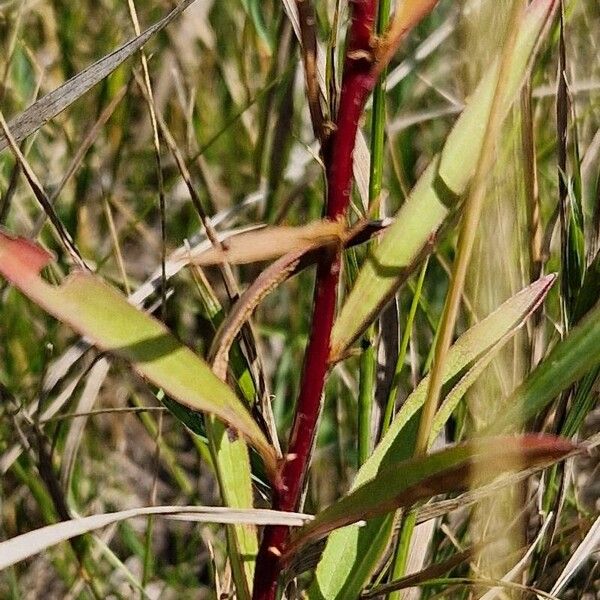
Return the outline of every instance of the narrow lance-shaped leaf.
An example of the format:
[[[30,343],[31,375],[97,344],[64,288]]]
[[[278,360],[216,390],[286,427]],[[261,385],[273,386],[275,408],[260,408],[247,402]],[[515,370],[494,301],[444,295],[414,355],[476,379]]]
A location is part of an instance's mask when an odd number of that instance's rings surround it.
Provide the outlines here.
[[[365,527],[359,528],[355,526],[336,531],[330,536],[321,561],[318,566],[315,581],[310,590],[310,598],[340,600],[358,595],[376,566],[387,545],[393,529],[393,516],[383,516],[369,521]],[[527,318],[543,301],[556,279],[556,275],[549,275],[529,286],[505,302],[496,310],[461,336],[451,348],[447,357],[443,383],[447,383],[471,366],[471,371],[476,371],[479,365],[489,361],[489,355],[499,349],[524,323]],[[428,382],[427,376],[407,399],[385,436],[359,471],[353,484],[354,489],[374,477],[379,471],[400,458],[408,458],[411,451],[404,442],[406,427],[423,404],[426,394]],[[466,375],[459,385],[473,381]],[[436,418],[436,426],[442,426],[440,420]]]
[[[252,473],[247,445],[241,438],[231,439],[225,425],[210,416],[205,421],[206,428],[222,499],[226,506],[236,509],[253,507],[253,491],[251,477]],[[236,585],[237,597],[241,600],[251,597],[251,587],[254,576],[255,558],[258,551],[258,538],[256,528],[253,523],[242,523],[228,527],[226,531],[229,550],[229,557]]]
[[[359,273],[356,283],[344,305],[333,329],[331,358],[335,361],[343,355],[345,350],[372,321],[406,278],[428,243],[455,209],[459,209],[460,197],[465,191],[473,175],[481,148],[498,75],[498,61],[496,60],[475,90],[450,134],[440,155],[436,156],[424,173],[397,214],[394,222],[382,237],[381,242],[371,251]],[[529,7],[521,25],[512,59],[504,106],[507,113],[521,85],[533,52],[556,4],[556,0],[535,0]]]
[[[576,448],[571,442],[554,436],[525,435],[517,437],[503,437],[479,440],[463,444],[423,457],[415,458],[393,464],[373,478],[317,515],[312,521],[293,534],[284,557],[288,559],[303,546],[319,539],[334,530],[368,518],[411,505],[417,501],[439,494],[464,489],[472,483],[473,476],[485,473],[486,479],[490,480],[506,472],[550,464],[564,457]]]
[[[178,506],[150,506],[125,510],[117,512],[94,515],[64,521],[25,533],[0,543],[0,571],[64,541],[127,519],[150,515],[156,515],[175,519],[199,522],[228,524],[235,523],[260,525],[275,524],[298,527],[311,520],[311,516],[298,513],[284,513],[267,509],[249,509],[243,510],[220,507]]]
[[[222,243],[222,248],[212,248],[198,254],[191,252],[188,257],[190,263],[201,265],[217,264],[224,261],[234,264],[243,264],[268,260],[277,258],[291,252],[314,246],[320,246],[339,242],[343,242],[349,231],[343,223],[326,220],[312,222],[303,226],[271,226],[233,236],[226,241]]]
[[[502,412],[496,417],[488,428],[488,432],[502,432],[517,423],[527,422],[552,402],[559,394],[600,364],[600,304],[597,304],[569,333],[567,337],[557,343],[547,356],[515,391],[504,404]]]
[[[81,272],[73,274],[61,285],[57,287],[47,284],[38,273],[52,258],[45,250],[27,240],[14,238],[0,232],[0,273],[43,309],[91,340],[98,347],[128,360],[136,371],[158,386],[162,387],[168,395],[193,409],[211,413],[228,423],[246,437],[262,455],[270,472],[275,473],[275,454],[270,444],[246,408],[229,388],[213,374],[209,366],[186,346],[180,343],[161,322],[130,305],[124,296],[95,276]]]
[[[119,48],[91,65],[33,104],[23,112],[9,122],[9,129],[17,142],[19,142],[59,114],[98,83],[104,79],[125,61],[134,54],[154,35],[163,29],[195,0],[184,0],[169,13],[169,14],[136,37],[128,41]],[[0,132],[0,151],[7,146],[7,139]]]

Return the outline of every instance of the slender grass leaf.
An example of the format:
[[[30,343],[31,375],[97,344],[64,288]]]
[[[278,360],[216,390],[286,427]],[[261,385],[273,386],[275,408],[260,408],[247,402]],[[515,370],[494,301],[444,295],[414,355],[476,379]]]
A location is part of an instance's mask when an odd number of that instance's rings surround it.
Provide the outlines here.
[[[261,454],[271,472],[275,469],[275,454],[270,444],[246,408],[229,388],[213,374],[208,365],[174,337],[162,323],[134,307],[117,291],[95,276],[80,272],[74,274],[58,287],[47,284],[39,275],[39,271],[50,262],[51,256],[40,247],[24,239],[14,238],[2,233],[0,237],[0,273],[43,309],[88,338],[100,348],[128,360],[139,373],[158,386],[175,399],[193,409],[211,413],[228,423],[246,437]]]
[[[259,36],[271,51],[273,50],[273,42],[272,37],[266,26],[262,12],[261,7],[262,2],[259,0],[242,0],[242,3],[248,15],[251,19],[255,29]]]
[[[313,519],[310,515],[261,509],[236,510],[222,507],[174,506],[148,506],[111,513],[87,516],[57,523],[23,534],[0,543],[0,571],[64,541],[127,519],[144,516],[157,515],[182,520],[209,523],[241,523],[259,525],[275,524],[293,527],[298,527]]]
[[[205,421],[211,451],[216,468],[216,473],[223,502],[228,507],[235,509],[251,508],[254,502],[251,477],[251,469],[247,445],[244,440],[231,438],[225,425],[212,417],[208,417]],[[242,600],[251,597],[251,585],[254,578],[255,559],[258,552],[258,539],[255,524],[250,522],[231,526],[226,529],[229,550],[228,554],[235,576],[237,596]]]
[[[578,294],[573,316],[573,322],[576,323],[593,307],[600,295],[600,250],[586,269],[585,276]]]
[[[371,517],[386,513],[401,507],[409,506],[420,500],[439,494],[466,488],[473,483],[481,484],[472,480],[474,474],[485,474],[486,479],[490,480],[506,472],[550,464],[562,458],[577,448],[571,442],[554,436],[525,435],[521,436],[483,439],[463,444],[422,457],[415,458],[393,464],[320,513],[309,523],[293,533],[284,558],[289,558],[304,545],[322,538],[332,531]]]
[[[310,598],[340,599],[358,596],[376,566],[390,538],[393,528],[393,516],[384,516],[369,521],[365,527],[350,527],[334,532],[329,539],[321,561],[317,569],[315,582],[310,589]],[[444,382],[448,383],[471,365],[471,369],[459,384],[464,392],[475,379],[469,375],[477,372],[478,364],[487,362],[501,344],[509,339],[542,302],[556,279],[556,275],[548,275],[527,287],[503,304],[496,310],[461,336],[450,349],[445,364]],[[424,402],[428,384],[427,376],[405,402],[386,434],[371,456],[359,471],[353,484],[354,488],[374,477],[382,469],[401,457],[408,458],[412,451],[405,442],[407,425],[411,423]],[[436,427],[440,427],[443,422],[442,418],[436,418]],[[447,407],[442,405],[444,415]]]
[[[154,35],[162,30],[168,25],[195,0],[184,0],[161,20],[156,23],[134,38],[127,42],[119,48],[88,67],[54,90],[43,97],[9,122],[9,129],[18,143],[54,118],[98,83],[104,79],[126,60],[134,54]],[[8,143],[5,137],[0,132],[0,150],[4,149]]]
[[[504,405],[502,411],[488,428],[488,432],[503,431],[512,425],[528,421],[534,417],[559,395],[559,394],[600,364],[600,303],[594,307],[569,333],[567,337],[557,343],[547,356],[514,392]]]
[[[227,262],[234,264],[243,264],[273,259],[295,251],[315,245],[326,245],[343,241],[348,230],[343,223],[324,220],[310,223],[306,225],[297,227],[287,226],[271,226],[233,236],[223,243],[222,250],[215,248],[210,249],[198,254],[190,253],[189,258],[190,262],[197,265],[209,265]]]
[[[443,150],[430,164],[397,214],[394,222],[367,258],[334,326],[332,337],[332,360],[339,359],[347,348],[374,319],[382,307],[393,295],[413,269],[415,263],[452,212],[460,208],[460,200],[473,176],[482,145],[498,76],[498,60],[496,59],[476,89],[447,139]],[[524,78],[530,60],[553,10],[556,6],[556,0],[536,0],[529,7],[521,24],[512,59],[509,79],[505,87],[504,113],[507,114]]]
[[[600,517],[598,517],[583,540],[574,552],[549,593],[554,596],[561,593],[569,582],[583,565],[600,546]]]

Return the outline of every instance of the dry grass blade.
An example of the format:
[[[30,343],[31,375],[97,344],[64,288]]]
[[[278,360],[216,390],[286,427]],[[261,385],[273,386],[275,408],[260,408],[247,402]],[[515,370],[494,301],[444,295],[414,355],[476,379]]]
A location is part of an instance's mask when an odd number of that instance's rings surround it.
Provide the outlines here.
[[[61,180],[52,193],[49,199],[50,204],[53,206],[58,197],[77,170],[86,154],[92,146],[100,133],[124,97],[127,91],[127,85],[123,85],[116,93],[113,98],[103,110],[96,121],[86,134],[81,144],[77,150]],[[30,237],[37,237],[45,221],[47,215],[44,213],[40,217],[32,231]]]
[[[40,417],[41,422],[54,416],[72,397],[79,382],[79,377],[73,377],[57,397],[44,411]],[[0,474],[5,475],[24,450],[23,440],[19,440],[19,442],[8,448],[0,457]],[[32,407],[23,412],[26,419],[31,419],[36,416],[39,407],[38,403],[34,403]]]
[[[209,360],[216,375],[225,381],[228,365],[228,354],[234,340],[260,303],[280,284],[306,267],[316,262],[319,251],[336,242],[343,242],[348,245],[355,245],[367,240],[374,233],[378,232],[381,226],[377,223],[361,223],[339,236],[337,227],[331,229],[334,235],[330,235],[330,222],[325,221],[298,228],[267,228],[252,234],[266,236],[272,241],[273,232],[284,235],[288,231],[293,233],[285,241],[293,244],[298,243],[293,241],[295,236],[299,233],[299,246],[279,258],[260,274],[237,301],[218,330],[209,353]],[[247,238],[249,234],[242,234],[239,238]],[[310,241],[315,232],[321,232],[314,236],[314,241]],[[230,240],[235,241],[235,237]]]
[[[274,259],[289,253],[317,245],[322,246],[337,243],[341,243],[345,240],[347,229],[343,223],[324,220],[297,227],[285,226],[274,226],[252,231],[232,237],[222,244],[222,250],[213,248],[199,254],[194,252],[190,253],[189,258],[190,263],[203,266],[219,264],[226,261],[232,264],[244,264]]]
[[[83,260],[75,244],[73,239],[62,223],[53,206],[37,177],[18,146],[8,125],[7,124],[1,111],[0,112],[0,126],[17,162],[21,168],[30,187],[45,213],[51,221],[57,236],[68,252],[76,265],[83,269],[87,269],[87,266]]]
[[[308,101],[314,133],[318,140],[323,141],[327,135],[327,131],[320,100],[320,92],[317,68],[317,42],[315,24],[316,26],[316,17],[312,0],[296,0],[300,27],[301,41]]]
[[[554,520],[554,516],[553,513],[549,513],[546,518],[535,539],[530,545],[523,557],[517,563],[502,579],[502,582],[510,582],[517,578],[520,573],[526,568],[527,564],[542,541],[549,527]],[[494,600],[497,596],[501,589],[501,586],[490,590],[483,595],[479,600]]]
[[[412,573],[402,578],[383,585],[376,586],[362,595],[363,599],[381,598],[384,594],[394,591],[413,588],[416,593],[420,584],[440,577],[467,561],[477,554],[482,548],[498,546],[499,552],[502,542],[493,536],[489,539],[481,540],[477,544],[459,552],[448,559],[431,565],[417,572]],[[537,537],[524,551],[523,557],[511,571],[511,574],[516,573],[530,559],[533,552],[541,540],[551,519],[547,519]],[[496,598],[502,590],[502,586],[498,586],[482,596],[480,600]],[[510,574],[502,579],[503,583],[510,582]]]
[[[252,524],[256,525],[277,524],[293,527],[303,526],[313,518],[309,515],[298,513],[286,513],[265,509],[233,509],[221,507],[175,506],[151,506],[126,510],[113,513],[94,515],[61,522],[32,531],[0,543],[0,571],[47,549],[59,543],[124,520],[142,516],[155,515],[205,523],[238,524]]]
[[[61,482],[65,490],[69,489],[78,449],[87,423],[87,418],[80,418],[71,423],[66,439],[61,464]],[[92,367],[87,375],[85,385],[78,402],[76,409],[76,413],[88,413],[92,408],[100,391],[100,389],[110,369],[110,362],[105,358],[100,358]]]
[[[552,595],[557,595],[561,593],[569,582],[583,565],[600,546],[600,517],[598,517],[581,543],[573,553],[570,559],[555,583],[550,593]]]
[[[435,595],[435,598],[444,597],[449,597],[448,594],[454,591],[458,594],[459,587],[472,586],[476,588],[501,588],[510,591],[536,595],[540,598],[547,600],[562,600],[555,596],[533,587],[517,583],[492,579],[488,579],[481,577],[453,577],[449,578],[443,578],[433,579],[421,582],[421,586],[425,587],[427,585],[431,586],[444,585],[444,596]],[[381,598],[385,592],[379,592],[369,593],[368,598]],[[395,584],[391,584],[382,587],[387,592],[398,589]],[[403,582],[401,585],[405,587]]]
[[[166,297],[167,291],[166,264],[166,208],[160,138],[159,137],[154,97],[149,73],[147,57],[143,49],[140,49],[140,55],[142,70],[144,77],[144,85],[146,92],[146,100],[152,128],[153,138],[153,143],[158,189],[158,200],[160,216],[160,228],[161,248],[160,252],[161,272],[161,315],[163,322],[166,317]],[[128,0],[128,7],[135,34],[139,37],[141,33],[140,27],[134,0]]]
[[[219,328],[213,342],[209,356],[209,361],[212,365],[213,371],[220,379],[225,380],[227,375],[229,351],[235,339],[260,302],[281,283],[296,273],[302,263],[302,259],[320,247],[317,245],[313,245],[290,252],[277,260],[260,274],[246,291],[241,296],[231,310]]]
[[[65,83],[36,102],[15,118],[10,121],[9,128],[17,142],[19,142],[51,120],[107,76],[126,60],[141,48],[150,38],[168,25],[195,0],[184,0],[161,20],[147,29],[140,35],[130,40],[113,52],[88,67]],[[6,147],[8,143],[6,136],[0,136],[0,150]]]

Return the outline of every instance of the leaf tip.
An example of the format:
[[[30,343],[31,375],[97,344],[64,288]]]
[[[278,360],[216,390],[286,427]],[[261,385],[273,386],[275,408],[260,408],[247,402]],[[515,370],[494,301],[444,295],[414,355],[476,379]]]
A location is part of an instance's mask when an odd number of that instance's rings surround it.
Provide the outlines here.
[[[554,435],[526,434],[520,438],[520,444],[526,457],[535,462],[546,460],[557,460],[564,457],[569,454],[580,449],[579,446],[568,439]]]
[[[53,255],[34,242],[18,236],[14,236],[4,231],[0,231],[0,273],[13,283],[28,277],[37,276],[39,272],[53,259]]]

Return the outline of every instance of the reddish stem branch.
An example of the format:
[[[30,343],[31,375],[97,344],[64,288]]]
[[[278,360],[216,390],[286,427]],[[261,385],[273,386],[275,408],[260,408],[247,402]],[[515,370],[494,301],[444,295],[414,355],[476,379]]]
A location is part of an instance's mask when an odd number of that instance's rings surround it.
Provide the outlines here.
[[[322,151],[327,177],[327,197],[326,216],[332,220],[343,219],[349,203],[352,185],[353,154],[359,121],[368,98],[374,87],[378,77],[407,33],[434,7],[438,0],[417,0],[409,5],[402,4],[385,36],[378,41],[373,38],[373,28],[378,0],[348,0],[351,8],[351,22],[348,39],[338,114],[334,132],[326,140]],[[318,263],[313,306],[312,325],[301,378],[300,391],[288,446],[288,454],[282,464],[279,476],[273,483],[273,508],[282,511],[292,511],[298,508],[313,445],[330,354],[330,337],[334,319],[341,262],[341,244],[336,251],[324,251]],[[268,525],[265,529],[257,561],[253,600],[274,600],[277,590],[277,578],[282,566],[281,557],[288,539],[288,528]]]
[[[274,489],[273,509],[292,512],[298,506],[312,450],[327,370],[330,350],[330,337],[334,319],[341,260],[340,248],[334,252],[325,252],[318,263],[311,330],[300,385],[300,392],[288,447],[288,453],[282,467],[280,480]],[[342,219],[349,203],[352,184],[352,158],[359,121],[367,99],[376,81],[372,68],[372,34],[377,0],[350,0],[352,13],[336,129],[323,149],[327,178],[327,199],[326,216],[331,219]],[[288,537],[288,528],[279,526],[270,526],[265,529],[258,558],[254,586],[254,600],[275,600],[281,556]]]

